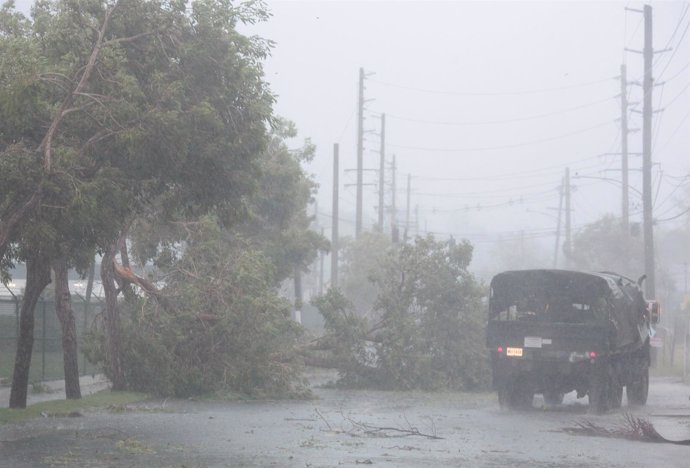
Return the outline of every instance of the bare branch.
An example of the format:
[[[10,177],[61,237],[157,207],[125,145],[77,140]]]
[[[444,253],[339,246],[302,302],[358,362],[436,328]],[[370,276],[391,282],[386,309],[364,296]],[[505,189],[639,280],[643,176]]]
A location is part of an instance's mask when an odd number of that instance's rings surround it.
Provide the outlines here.
[[[108,28],[110,19],[119,2],[117,2],[114,6],[106,11],[105,17],[99,31],[97,39],[80,79],[72,93],[66,96],[51,123],[38,149],[43,155],[43,168],[44,174],[50,174],[52,167],[52,144],[67,110],[69,110],[76,95],[82,92],[90,78],[103,45],[103,41]]]

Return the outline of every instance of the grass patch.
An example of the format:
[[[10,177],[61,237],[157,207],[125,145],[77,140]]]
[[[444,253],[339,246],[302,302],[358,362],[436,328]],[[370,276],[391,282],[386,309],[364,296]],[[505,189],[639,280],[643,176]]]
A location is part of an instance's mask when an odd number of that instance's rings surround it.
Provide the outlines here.
[[[40,417],[44,414],[56,416],[65,416],[87,410],[106,410],[111,407],[116,407],[125,405],[130,403],[142,401],[148,397],[146,394],[133,392],[115,392],[108,390],[89,395],[79,400],[61,400],[42,402],[31,405],[24,409],[14,409],[0,408],[0,425],[4,424],[20,422],[35,418]]]

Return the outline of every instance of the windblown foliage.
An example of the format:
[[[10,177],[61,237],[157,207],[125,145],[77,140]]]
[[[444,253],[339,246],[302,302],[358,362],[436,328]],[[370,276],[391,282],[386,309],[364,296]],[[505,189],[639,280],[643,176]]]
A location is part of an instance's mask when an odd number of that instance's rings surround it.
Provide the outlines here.
[[[484,307],[481,300],[483,293],[482,288],[467,270],[471,259],[472,247],[468,242],[437,241],[430,237],[416,239],[413,245],[404,245],[397,250],[391,250],[382,265],[382,275],[371,278],[379,287],[380,293],[375,304],[376,319],[362,319],[353,314],[351,305],[338,293],[333,291],[314,302],[326,319],[327,328],[331,331],[343,384],[347,385],[402,389],[477,389],[486,385],[489,378],[488,365],[484,344]]]
[[[296,395],[300,393],[297,368],[291,359],[292,348],[302,329],[289,318],[290,304],[278,297],[273,286],[273,267],[260,252],[254,250],[249,242],[230,238],[219,228],[215,219],[206,218],[190,228],[192,232],[183,255],[171,264],[162,291],[165,302],[141,300],[129,306],[123,314],[124,367],[129,388],[161,395],[187,396],[212,392],[234,391],[256,396]],[[96,335],[91,344],[92,358],[102,362],[106,356]]]

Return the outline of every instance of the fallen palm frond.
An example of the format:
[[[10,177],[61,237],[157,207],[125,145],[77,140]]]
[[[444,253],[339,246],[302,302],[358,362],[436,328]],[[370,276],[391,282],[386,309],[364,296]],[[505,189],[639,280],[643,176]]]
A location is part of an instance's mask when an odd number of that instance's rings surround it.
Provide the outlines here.
[[[621,438],[625,439],[632,440],[656,443],[668,443],[680,445],[690,445],[690,439],[677,441],[670,440],[662,436],[658,432],[650,421],[646,419],[636,417],[626,412],[621,423],[611,428],[607,428],[596,424],[589,420],[585,420],[577,422],[575,427],[563,428],[564,431],[571,434],[601,437]]]

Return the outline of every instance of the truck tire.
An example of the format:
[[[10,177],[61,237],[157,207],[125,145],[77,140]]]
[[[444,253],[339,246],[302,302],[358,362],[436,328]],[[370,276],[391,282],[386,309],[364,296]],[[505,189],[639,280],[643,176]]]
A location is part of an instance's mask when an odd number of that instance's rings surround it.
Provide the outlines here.
[[[513,379],[513,380],[505,382],[497,389],[499,404],[501,408],[519,409],[530,408],[532,405],[534,394],[523,379]]]
[[[637,368],[633,375],[632,381],[626,386],[626,394],[629,406],[642,406],[646,404],[648,395],[649,381],[649,368],[643,364]]]
[[[544,400],[546,404],[551,405],[559,405],[563,403],[564,393],[560,393],[557,391],[552,390],[548,390],[543,393]]]
[[[588,392],[589,404],[588,412],[591,414],[600,414],[604,413],[608,410],[610,403],[610,388],[611,380],[608,374],[606,365],[595,364],[592,369],[589,380],[589,388]]]
[[[623,386],[616,382],[612,380],[609,387],[609,408],[614,409],[618,409],[621,407],[622,403],[623,390]]]

